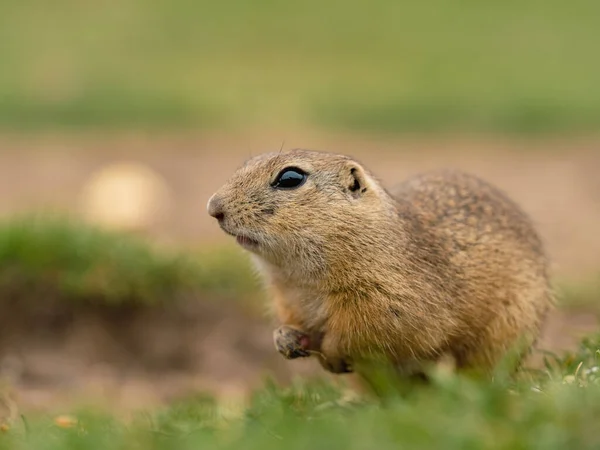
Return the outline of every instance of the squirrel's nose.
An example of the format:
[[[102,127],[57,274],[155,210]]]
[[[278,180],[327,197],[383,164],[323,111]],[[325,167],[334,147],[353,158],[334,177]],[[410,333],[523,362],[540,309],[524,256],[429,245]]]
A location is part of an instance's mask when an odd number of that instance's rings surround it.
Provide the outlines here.
[[[221,199],[214,194],[209,200],[207,206],[208,214],[215,218],[220,222],[224,219],[225,216],[223,208],[223,203]]]

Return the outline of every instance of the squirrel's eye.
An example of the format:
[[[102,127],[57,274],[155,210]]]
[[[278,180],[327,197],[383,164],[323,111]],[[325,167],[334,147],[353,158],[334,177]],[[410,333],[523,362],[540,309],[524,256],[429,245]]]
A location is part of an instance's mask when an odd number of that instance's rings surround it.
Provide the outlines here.
[[[305,181],[307,177],[306,173],[300,169],[294,167],[290,167],[282,170],[278,175],[275,180],[271,185],[272,187],[280,189],[293,189],[298,187],[302,185]]]

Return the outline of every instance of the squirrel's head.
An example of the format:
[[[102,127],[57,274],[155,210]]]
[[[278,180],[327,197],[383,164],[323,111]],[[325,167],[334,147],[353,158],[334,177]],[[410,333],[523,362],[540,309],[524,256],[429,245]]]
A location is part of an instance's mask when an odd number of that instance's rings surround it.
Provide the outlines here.
[[[281,267],[302,265],[311,272],[322,270],[328,261],[328,252],[334,252],[342,258],[345,251],[352,252],[372,223],[374,217],[383,218],[376,211],[381,210],[389,214],[391,200],[379,183],[357,162],[347,156],[303,150],[294,150],[287,153],[274,153],[262,154],[247,161],[210,199],[207,206],[209,214],[218,220],[220,226],[226,233],[235,236],[240,245],[270,263]]]

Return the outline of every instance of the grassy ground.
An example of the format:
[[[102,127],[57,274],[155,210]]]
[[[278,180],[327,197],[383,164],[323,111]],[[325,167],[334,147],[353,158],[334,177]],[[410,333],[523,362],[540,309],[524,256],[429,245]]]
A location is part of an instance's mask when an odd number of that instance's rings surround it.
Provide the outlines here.
[[[237,409],[218,404],[209,397],[192,398],[161,411],[138,415],[126,422],[85,410],[70,418],[23,417],[0,437],[0,448],[79,449],[129,448],[160,449],[216,448],[275,449],[333,448],[348,449],[382,448],[513,449],[599,448],[600,438],[597,428],[597,418],[600,413],[599,340],[589,340],[582,343],[578,352],[548,361],[547,371],[527,376],[516,382],[499,376],[494,383],[459,378],[443,372],[435,373],[432,387],[408,386],[402,392],[391,390],[379,400],[344,398],[341,391],[327,384],[311,385],[298,384],[285,390],[269,385],[255,393],[249,405]]]
[[[135,0],[84,3],[60,0],[49,5],[35,0],[0,3],[0,127],[11,128],[79,127],[83,126],[159,128],[173,126],[199,127],[308,124],[334,128],[385,131],[459,130],[519,132],[548,132],[597,131],[600,127],[600,62],[595,55],[600,33],[596,18],[600,12],[600,4],[593,0],[577,0],[567,3],[556,0],[534,0],[485,3],[436,0],[432,2],[378,0],[371,2],[290,2],[236,0],[225,3],[187,0],[142,2]]]
[[[207,249],[193,253],[186,253],[156,247],[140,237],[107,231],[66,217],[43,214],[18,217],[0,224],[0,290],[6,298],[9,293],[27,295],[27,291],[39,291],[45,289],[58,293],[64,301],[140,305],[164,304],[190,293],[202,293],[207,299],[212,295],[235,295],[248,299],[257,291],[257,284],[247,262],[226,248],[219,248],[218,252]]]

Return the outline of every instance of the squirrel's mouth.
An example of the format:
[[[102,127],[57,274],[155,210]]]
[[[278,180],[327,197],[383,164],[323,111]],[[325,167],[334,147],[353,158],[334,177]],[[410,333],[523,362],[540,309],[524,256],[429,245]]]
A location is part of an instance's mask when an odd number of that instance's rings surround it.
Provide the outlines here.
[[[236,238],[236,242],[241,246],[246,249],[252,251],[258,249],[260,245],[259,242],[247,236],[239,234],[234,233],[228,230],[221,226],[222,229],[228,234]]]

